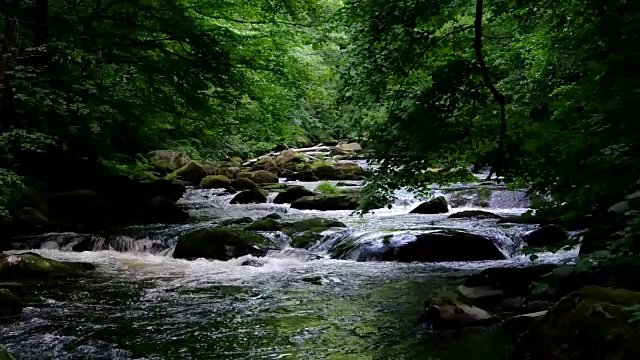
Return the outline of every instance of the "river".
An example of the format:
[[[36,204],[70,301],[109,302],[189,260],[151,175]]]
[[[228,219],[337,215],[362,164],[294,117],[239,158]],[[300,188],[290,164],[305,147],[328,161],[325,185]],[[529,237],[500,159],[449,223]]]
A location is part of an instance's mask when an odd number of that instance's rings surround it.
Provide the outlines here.
[[[180,201],[197,220],[187,225],[172,226],[160,225],[129,228],[125,235],[104,237],[86,234],[45,234],[39,240],[64,238],[69,243],[86,236],[93,237],[93,251],[77,252],[41,248],[33,251],[52,259],[95,263],[97,270],[87,276],[51,282],[27,284],[27,306],[20,320],[0,329],[0,343],[20,359],[504,359],[506,349],[498,330],[477,330],[445,335],[434,334],[415,323],[429,292],[441,286],[459,283],[464,275],[489,267],[527,265],[528,257],[518,254],[523,233],[534,228],[529,225],[496,224],[495,220],[447,219],[451,212],[480,208],[478,194],[484,194],[482,209],[503,215],[517,215],[527,210],[529,203],[523,192],[512,191],[496,184],[450,185],[435,192],[446,196],[454,206],[449,214],[417,215],[408,213],[421,202],[409,192],[399,191],[393,207],[360,217],[347,211],[302,211],[271,203],[255,205],[229,205],[230,195],[220,196],[216,190],[190,189]],[[287,249],[271,252],[264,258],[245,257],[224,262],[203,260],[187,261],[170,257],[178,235],[197,228],[213,226],[226,219],[247,216],[255,219],[274,212],[289,220],[318,216],[340,219],[348,229],[326,231],[323,242],[308,251]],[[452,228],[490,236],[509,258],[505,261],[431,264],[357,261],[366,259],[366,249],[377,246],[389,236],[398,242],[416,230]],[[348,260],[329,259],[325,251],[329,245],[346,239],[355,240],[362,245]],[[572,258],[576,251],[540,255],[538,262],[556,262]],[[287,239],[277,234],[270,234],[286,244]],[[314,189],[317,183],[299,183]]]

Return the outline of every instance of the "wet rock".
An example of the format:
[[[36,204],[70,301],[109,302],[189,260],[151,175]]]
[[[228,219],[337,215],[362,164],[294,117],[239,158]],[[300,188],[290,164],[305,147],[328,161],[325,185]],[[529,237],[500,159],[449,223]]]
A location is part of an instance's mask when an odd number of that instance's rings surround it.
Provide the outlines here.
[[[302,186],[293,186],[288,188],[283,192],[277,195],[273,201],[274,203],[279,204],[288,203],[292,203],[301,198],[307,196],[314,196],[318,195],[318,194]]]
[[[277,246],[270,240],[254,232],[227,228],[215,228],[198,230],[180,237],[176,246],[173,257],[178,258],[191,260],[201,258],[223,260],[227,260],[247,255],[258,256],[264,256],[268,250],[277,248]]]
[[[496,287],[490,286],[484,286],[470,287],[462,285],[463,286],[458,287],[458,291],[474,305],[486,308],[503,300],[506,295],[503,290]]]
[[[241,204],[262,203],[267,203],[267,192],[261,189],[256,188],[249,190],[245,190],[239,193],[231,200],[230,204]]]
[[[353,187],[360,186],[360,184],[356,183],[352,183],[340,181],[335,184],[338,187]]]
[[[322,236],[319,231],[310,230],[304,232],[295,234],[291,236],[291,247],[298,248],[307,249],[316,244],[320,239],[321,241]]]
[[[245,230],[258,231],[278,231],[282,229],[282,225],[276,220],[269,218],[263,218],[254,222],[245,228]]]
[[[156,197],[149,199],[146,209],[141,213],[141,220],[151,223],[176,223],[183,222],[189,219],[189,214],[173,201],[167,198],[160,196],[156,196]]]
[[[231,183],[231,187],[236,190],[238,191],[255,189],[259,187],[258,186],[255,182],[250,179],[246,178],[237,178],[239,179],[234,179]]]
[[[312,230],[320,231],[324,231],[330,228],[338,227],[343,228],[347,226],[338,220],[332,219],[322,218],[316,217],[297,221],[292,223],[286,224],[283,231],[287,233],[294,233],[307,231]]]
[[[501,216],[490,212],[478,210],[466,210],[468,211],[463,211],[455,213],[450,215],[449,218],[462,218],[483,219],[498,219],[502,218]]]
[[[342,241],[333,246],[329,251],[332,259],[340,259],[344,260],[349,258],[350,254],[356,247],[356,243],[352,240],[345,240],[347,241]]]
[[[549,224],[553,222],[552,220],[533,215],[524,214],[519,216],[512,216],[504,217],[498,220],[498,223],[527,224],[537,224],[544,225]]]
[[[155,150],[147,153],[147,157],[155,168],[159,171],[163,173],[168,173],[176,170],[188,164],[191,160],[187,155],[183,153],[178,151],[168,150]]]
[[[518,315],[508,318],[502,323],[502,327],[509,336],[516,339],[530,327],[534,322],[540,318],[544,317],[548,311],[543,309],[542,311],[534,312]]]
[[[163,179],[158,179],[160,180],[140,183],[140,187],[136,186],[128,193],[122,195],[127,197],[123,201],[131,200],[131,195],[136,195],[141,198],[152,198],[156,196],[160,196],[165,197],[175,202],[177,202],[183,195],[186,191],[186,188],[183,184]]]
[[[470,304],[469,300],[455,289],[444,288],[434,292],[430,299],[425,304],[425,309],[417,321],[420,323],[425,323],[431,325],[434,330],[447,330],[475,326],[485,326],[490,325],[498,321],[496,317],[484,310]]]
[[[538,265],[523,267],[508,267],[492,268],[486,269],[477,274],[472,275],[465,280],[464,286],[472,288],[477,287],[491,287],[499,289],[504,292],[506,296],[526,296],[529,292],[530,284],[540,277],[553,271],[558,266],[551,264],[542,264]]]
[[[247,178],[251,180],[257,184],[263,184],[278,183],[279,180],[276,174],[268,171],[262,170],[246,172],[240,172],[237,176],[240,178]]]
[[[322,277],[323,276],[311,276],[307,277],[303,277],[301,280],[301,281],[309,283],[316,285],[322,285],[324,280]]]
[[[502,260],[506,258],[504,254],[496,247],[492,240],[483,236],[456,231],[439,230],[433,232],[417,235],[415,241],[398,243],[389,243],[377,253],[369,254],[369,258],[385,261],[414,262],[435,262],[458,261],[473,261]]]
[[[231,180],[227,177],[223,175],[209,175],[202,179],[200,183],[200,187],[204,189],[221,188],[225,188],[231,185]]]
[[[528,246],[537,247],[542,247],[552,245],[562,244],[568,240],[568,235],[563,229],[556,225],[544,225],[538,229],[533,231],[529,233],[524,236],[524,240]]]
[[[449,211],[448,204],[446,200],[443,196],[440,196],[421,204],[414,209],[410,211],[410,213],[421,214],[434,214],[445,213]]]
[[[515,359],[634,359],[640,358],[640,334],[636,324],[629,321],[631,316],[628,307],[640,305],[640,293],[625,290],[588,286],[570,294],[563,298],[541,318],[533,323],[526,333],[521,336],[514,351]]]
[[[243,218],[239,218],[229,219],[225,220],[220,223],[221,226],[227,226],[234,225],[247,224],[251,223],[255,220],[249,217],[241,217]]]
[[[0,321],[4,318],[16,317],[20,315],[23,307],[21,300],[12,292],[8,289],[4,288],[0,288]],[[0,353],[0,359],[2,359],[1,352]]]
[[[298,199],[291,204],[291,208],[305,210],[319,210],[323,211],[338,210],[356,210],[359,204],[358,197],[350,194],[336,194],[332,195],[326,195],[306,196]]]
[[[356,143],[349,143],[345,144],[340,144],[336,145],[334,149],[329,154],[333,156],[338,155],[348,155],[360,152],[362,151],[362,148],[360,144]]]
[[[259,261],[255,259],[245,259],[241,264],[241,266],[261,267],[264,265],[264,264]]]
[[[166,177],[167,180],[178,180],[188,182],[194,184],[199,184],[201,180],[207,176],[207,172],[202,165],[194,161],[192,161],[187,164],[181,167]]]
[[[40,279],[52,277],[75,275],[80,274],[95,268],[92,264],[72,262],[62,262],[48,259],[34,253],[24,253],[12,255],[0,254],[0,281]]]
[[[272,213],[265,216],[263,217],[266,219],[270,219],[277,220],[282,219],[282,216],[280,214],[276,213]]]
[[[6,350],[1,347],[0,348],[0,360],[15,360],[15,358],[6,351]]]

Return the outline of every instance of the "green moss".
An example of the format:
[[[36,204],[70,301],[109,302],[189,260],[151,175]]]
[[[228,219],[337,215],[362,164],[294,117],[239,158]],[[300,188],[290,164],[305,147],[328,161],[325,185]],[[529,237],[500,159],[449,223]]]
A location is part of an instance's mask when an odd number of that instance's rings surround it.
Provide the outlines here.
[[[328,182],[321,182],[316,188],[317,191],[323,194],[329,195],[330,194],[337,194],[341,193],[341,191],[337,186],[332,184]]]
[[[314,230],[310,230],[299,234],[293,235],[291,242],[291,246],[297,248],[307,248],[314,244],[322,238],[319,232]]]
[[[640,333],[635,325],[629,322],[629,314],[625,309],[633,305],[640,304],[640,293],[625,290],[588,286],[572,293],[561,299],[543,318],[536,320],[529,330],[522,336],[516,351],[532,358],[591,359],[604,359],[619,360],[640,358]]]
[[[268,218],[263,218],[256,221],[245,228],[245,230],[260,231],[278,231],[283,227],[277,220]]]
[[[33,253],[26,253],[17,255],[0,255],[0,281],[13,280],[20,280],[39,279],[43,278],[79,274],[87,270],[94,269],[93,265],[84,263],[62,262],[45,258]]]
[[[348,240],[341,242],[329,250],[330,255],[334,259],[346,259],[348,255],[356,246],[355,241],[351,240]]]
[[[211,175],[207,176],[201,180],[200,185],[201,187],[206,189],[215,188],[225,188],[231,184],[231,180],[227,177],[223,175]]]
[[[291,234],[294,233],[308,231],[308,230],[323,231],[333,227],[347,227],[344,223],[333,219],[319,218],[311,218],[291,223],[286,225],[284,231]]]
[[[12,356],[1,347],[0,348],[0,360],[14,360],[16,359]]]
[[[250,254],[258,256],[264,255],[267,250],[275,248],[275,244],[270,240],[254,232],[229,228],[215,228],[198,230],[180,237],[176,246],[174,253],[174,258],[194,259],[199,258],[203,258],[225,260]]]

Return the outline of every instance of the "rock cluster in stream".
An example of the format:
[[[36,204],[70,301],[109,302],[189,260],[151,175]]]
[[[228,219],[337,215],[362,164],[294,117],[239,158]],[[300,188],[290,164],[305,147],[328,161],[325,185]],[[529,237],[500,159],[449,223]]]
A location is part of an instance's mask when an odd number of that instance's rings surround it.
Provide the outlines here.
[[[610,266],[597,269],[582,269],[573,265],[556,265],[546,264],[526,267],[491,268],[469,277],[459,287],[446,287],[433,292],[427,301],[418,322],[426,324],[435,331],[441,331],[498,324],[503,328],[514,348],[512,359],[634,359],[640,356],[640,334],[632,309],[640,307],[640,285],[633,274],[640,270],[637,266]]]

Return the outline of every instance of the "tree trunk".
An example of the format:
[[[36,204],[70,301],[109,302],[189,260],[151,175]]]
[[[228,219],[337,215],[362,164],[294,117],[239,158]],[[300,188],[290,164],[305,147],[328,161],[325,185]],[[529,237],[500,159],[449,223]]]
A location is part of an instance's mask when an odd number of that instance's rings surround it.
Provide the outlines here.
[[[474,26],[475,33],[474,40],[474,48],[477,62],[480,67],[482,77],[485,85],[491,92],[495,101],[500,105],[500,132],[496,158],[492,167],[492,172],[495,171],[497,177],[498,176],[502,175],[504,169],[506,126],[506,98],[497,89],[491,80],[488,69],[484,60],[482,52],[482,37],[483,5],[483,0],[476,0],[476,14]]]

